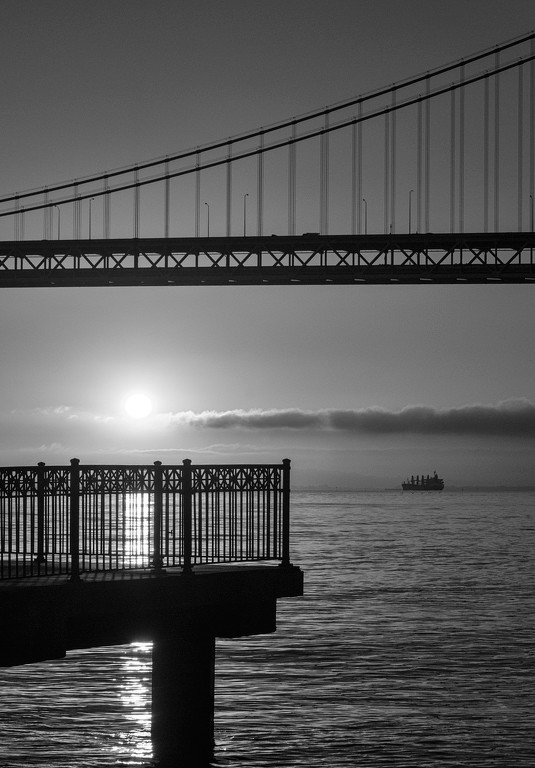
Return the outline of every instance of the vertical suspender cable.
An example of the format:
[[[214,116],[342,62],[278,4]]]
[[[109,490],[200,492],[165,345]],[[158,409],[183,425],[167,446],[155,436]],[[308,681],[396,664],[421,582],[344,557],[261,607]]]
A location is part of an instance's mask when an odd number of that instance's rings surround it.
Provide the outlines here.
[[[104,186],[105,192],[103,205],[104,209],[103,214],[103,235],[106,240],[110,237],[110,197],[108,177],[105,177],[104,182]]]
[[[231,209],[232,187],[232,145],[229,141],[228,148],[227,175],[226,176],[226,234],[229,238],[231,234]]]
[[[495,74],[495,93],[494,116],[494,231],[499,232],[499,197],[500,165],[499,150],[500,142],[500,103],[499,74]],[[495,53],[495,63],[497,69],[499,66],[499,52]]]
[[[425,231],[429,233],[430,225],[430,102],[430,75],[428,75],[426,81],[426,92],[427,98],[425,104],[425,188]]]
[[[260,141],[259,152],[257,156],[257,232],[258,236],[263,236],[263,222],[264,188],[264,154],[263,150],[264,144],[264,132],[260,136]]]
[[[489,133],[489,79],[485,77],[484,86],[484,172],[483,197],[484,211],[483,209],[484,224],[483,228],[484,232],[488,232],[489,214]]]
[[[362,212],[363,186],[362,152],[363,134],[363,127],[360,122],[357,127],[357,199],[357,225],[358,233],[362,234]],[[358,106],[358,114],[359,120],[362,119],[362,103],[360,102]]]
[[[164,199],[164,237],[167,238],[169,237],[169,228],[170,206],[170,190],[169,167],[169,162],[170,161],[166,160],[165,165],[165,176]]]
[[[325,234],[329,235],[329,145],[331,134],[327,132],[325,135]],[[329,128],[329,115],[325,114],[325,128]]]
[[[530,159],[529,180],[530,198],[529,229],[532,233],[534,230],[534,206],[535,184],[535,61],[532,59],[530,63],[530,103],[529,108],[530,112],[529,123]],[[530,52],[532,56],[535,54],[535,42],[532,38],[530,48]],[[530,247],[530,264],[533,265],[533,247]]]
[[[290,235],[295,235],[295,217],[296,195],[296,147],[295,143],[296,129],[295,122],[292,126],[291,136],[292,140],[288,147],[288,233]]]
[[[73,211],[73,239],[80,239],[81,217],[81,201],[79,197],[78,190],[78,185],[76,182],[73,187],[74,198]]]
[[[20,213],[20,206],[19,199],[15,197],[15,203],[14,207],[15,211],[14,220],[14,240],[17,241],[22,238],[20,236],[21,234],[21,217],[24,215]]]
[[[43,209],[43,239],[46,240],[50,239],[49,226],[49,215],[51,210],[48,206]],[[47,205],[49,199],[48,190],[45,188],[43,199],[44,204]]]
[[[535,185],[535,61],[532,59],[530,63],[530,126],[529,130],[530,146],[530,167],[529,172],[530,176],[529,180],[530,196],[530,230],[533,231],[534,225],[534,207]],[[535,55],[535,39],[531,40],[530,52],[532,56]]]
[[[352,170],[351,199],[351,232],[354,236],[357,231],[357,198],[357,185],[357,124],[355,121],[352,125],[351,142],[352,149],[351,156],[352,160],[351,164]],[[360,226],[358,230],[360,234]]]
[[[137,166],[134,170],[134,233],[134,239],[138,239],[139,235],[139,214],[140,192],[140,188],[138,182],[139,179]]]
[[[195,236],[197,239],[200,235],[200,166],[200,151],[197,151],[196,156],[195,186]]]
[[[455,232],[455,180],[456,158],[456,92],[452,89],[450,96],[450,232]]]
[[[395,204],[396,200],[396,111],[395,107],[396,103],[396,93],[393,89],[392,96],[392,104],[393,110],[391,116],[390,150],[391,160],[390,164],[391,168],[390,202],[390,232],[396,232],[396,216],[395,214],[396,208]]]
[[[390,115],[385,113],[384,128],[384,208],[384,233],[387,234],[389,230],[389,205],[390,197],[389,193],[390,183],[390,120]]]
[[[517,218],[517,228],[520,233],[522,231],[523,219],[522,213],[523,205],[523,101],[524,97],[523,92],[523,67],[519,65],[518,72],[518,112],[517,116],[518,122],[517,153]]]
[[[465,98],[464,85],[459,88],[459,211],[458,218],[459,232],[464,232],[464,186],[465,146]],[[460,79],[461,85],[464,81],[464,63],[460,68]]]
[[[328,181],[329,169],[329,135],[328,131],[329,123],[329,116],[326,112],[324,127],[325,129],[320,138],[320,230],[321,234],[328,234],[328,201],[329,185]]]
[[[416,189],[417,205],[417,224],[416,226],[417,232],[421,232],[422,220],[422,190],[423,186],[422,181],[422,131],[423,127],[422,122],[422,102],[419,100],[417,108],[417,185]]]

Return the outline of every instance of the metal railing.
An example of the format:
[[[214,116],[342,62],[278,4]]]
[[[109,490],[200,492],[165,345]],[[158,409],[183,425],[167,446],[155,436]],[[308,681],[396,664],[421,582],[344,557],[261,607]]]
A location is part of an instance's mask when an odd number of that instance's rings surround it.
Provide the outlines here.
[[[149,569],[158,572],[167,567],[179,567],[188,574],[196,564],[273,560],[289,566],[290,488],[290,462],[287,458],[277,465],[192,465],[189,459],[181,464],[165,466],[157,460],[153,465],[80,465],[79,459],[72,459],[69,466],[47,466],[42,462],[35,467],[0,467],[0,580],[36,576],[69,575],[73,581],[85,572]]]

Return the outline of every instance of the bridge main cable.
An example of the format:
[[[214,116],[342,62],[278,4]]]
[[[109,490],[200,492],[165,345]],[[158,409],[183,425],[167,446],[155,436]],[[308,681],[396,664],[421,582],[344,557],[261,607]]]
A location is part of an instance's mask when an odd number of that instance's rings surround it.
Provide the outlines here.
[[[535,31],[519,38],[482,51],[467,58],[463,58],[444,66],[365,94],[307,114],[249,132],[151,161],[134,164],[125,168],[54,185],[9,195],[0,199],[0,203],[19,202],[23,199],[56,192],[82,185],[103,181],[107,187],[110,179],[160,166],[176,161],[194,157],[204,152],[209,152],[252,139],[262,137],[269,133],[290,127],[328,115],[401,90],[486,58],[535,39]],[[323,130],[243,154],[235,155],[233,159],[240,159],[287,145],[294,141],[302,141],[324,132],[325,128]],[[534,56],[522,58],[513,64],[487,73],[488,78],[512,66],[519,66],[532,60]],[[184,174],[186,172],[179,172],[169,176],[165,174],[138,183],[140,186]],[[135,185],[131,184],[107,190],[107,193],[132,189]],[[106,194],[106,191],[81,195],[78,199],[85,199]],[[37,207],[24,208],[24,212],[50,207],[44,204]],[[342,125],[334,125],[327,130],[334,130],[352,123],[351,121]],[[399,107],[407,106],[412,102],[400,102]],[[379,112],[362,119],[369,119],[383,113]],[[11,211],[7,213],[1,213],[0,216],[11,215],[17,211]],[[69,199],[65,201],[57,201],[50,205],[73,201]],[[441,92],[431,92],[430,99]],[[466,80],[464,86],[475,81]],[[186,171],[191,174],[195,169]],[[209,165],[199,168],[212,167]]]
[[[160,175],[111,188],[107,186],[102,190],[97,190],[73,197],[52,200],[26,207],[11,209],[0,213],[0,218],[49,208],[60,205],[65,205],[118,192],[126,191],[205,170],[217,167],[278,149],[373,119],[421,103],[480,81],[489,79],[499,74],[524,65],[535,60],[535,53],[509,63],[493,70],[484,72],[435,90],[431,90],[419,95],[366,114],[316,129],[304,134],[238,154],[231,155],[202,164],[196,164],[186,169]],[[26,194],[29,196],[36,196],[40,194],[49,194],[54,188],[45,187],[41,191]],[[14,201],[18,203],[22,196],[15,195],[0,202]],[[123,173],[135,173],[143,166],[135,165]],[[62,189],[76,186],[80,183],[89,183],[76,181],[61,187]],[[217,146],[229,146],[229,140]],[[199,155],[199,149],[189,155]],[[103,175],[99,179],[107,179],[109,176]],[[324,109],[319,115],[327,114]],[[392,93],[392,87],[385,92]],[[95,176],[93,181],[99,180]]]

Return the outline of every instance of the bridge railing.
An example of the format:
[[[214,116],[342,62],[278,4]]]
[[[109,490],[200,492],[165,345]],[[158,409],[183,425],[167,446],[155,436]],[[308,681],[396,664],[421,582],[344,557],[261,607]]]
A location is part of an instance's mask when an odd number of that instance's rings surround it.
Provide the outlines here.
[[[151,465],[80,465],[79,459],[72,459],[70,466],[0,467],[0,580],[37,576],[69,575],[72,580],[78,580],[84,573],[147,569],[157,573],[168,567],[179,567],[188,574],[196,564],[275,560],[289,565],[290,489],[290,461],[269,465],[193,465],[186,459],[181,465],[163,465],[158,461]]]

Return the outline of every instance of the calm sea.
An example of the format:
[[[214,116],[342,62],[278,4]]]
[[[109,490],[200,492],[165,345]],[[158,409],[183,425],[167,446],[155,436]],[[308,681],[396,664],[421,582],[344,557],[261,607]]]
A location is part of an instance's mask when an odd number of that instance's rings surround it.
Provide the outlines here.
[[[277,634],[246,639],[218,641],[216,695],[216,761],[229,768],[308,767],[401,768],[442,768],[446,766],[497,768],[535,767],[535,493],[444,493],[414,494],[394,492],[293,493],[292,560],[305,570],[305,597],[279,601]],[[85,768],[150,765],[150,645],[131,645],[73,653],[58,662],[0,670],[0,766],[10,768]]]

